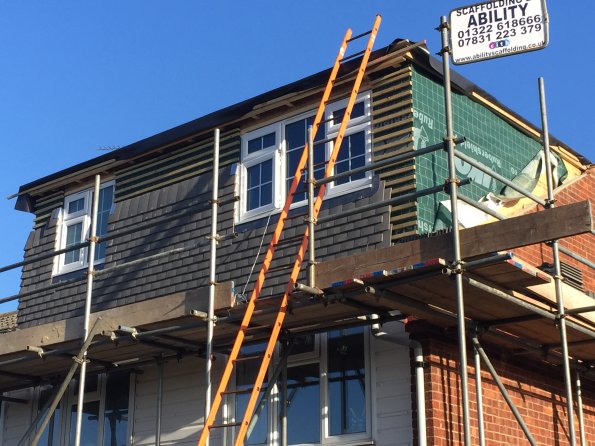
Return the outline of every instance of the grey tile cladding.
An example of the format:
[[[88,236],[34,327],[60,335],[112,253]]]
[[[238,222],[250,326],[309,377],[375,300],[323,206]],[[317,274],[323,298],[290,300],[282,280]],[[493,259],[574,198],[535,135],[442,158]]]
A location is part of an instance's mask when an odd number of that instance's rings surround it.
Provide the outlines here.
[[[120,237],[108,242],[105,267],[109,267],[196,243],[196,248],[96,277],[94,284],[92,311],[97,311],[208,285],[209,249],[206,237],[210,232],[211,216],[210,206],[212,174],[208,172],[196,177],[191,178],[118,202],[110,220],[109,230],[113,232],[154,220],[166,220],[153,227]],[[375,179],[372,187],[328,200],[321,211],[321,216],[331,213],[337,217],[333,222],[318,226],[316,236],[317,258],[322,260],[389,245],[388,207],[383,207],[345,218],[340,216],[343,210],[379,201],[385,197],[384,184]],[[25,293],[19,302],[18,323],[20,328],[66,319],[83,313],[86,282],[84,271],[73,273],[66,277],[52,278],[52,259],[47,259],[23,268],[21,293]],[[250,292],[277,218],[274,214],[266,228],[266,218],[236,226],[233,221],[234,203],[228,203],[220,207],[218,231],[221,236],[237,231],[238,238],[221,241],[217,254],[217,281],[235,281],[237,294],[242,291]],[[268,296],[283,292],[304,230],[305,207],[292,210],[261,295]],[[54,249],[57,225],[55,212],[46,224],[32,231],[25,248],[25,257]],[[230,175],[230,165],[220,170],[220,200],[233,199],[236,176]],[[71,279],[58,287],[37,293],[29,293],[58,279]],[[264,246],[249,283],[246,285],[265,228]],[[176,216],[179,212],[197,210],[189,215]]]

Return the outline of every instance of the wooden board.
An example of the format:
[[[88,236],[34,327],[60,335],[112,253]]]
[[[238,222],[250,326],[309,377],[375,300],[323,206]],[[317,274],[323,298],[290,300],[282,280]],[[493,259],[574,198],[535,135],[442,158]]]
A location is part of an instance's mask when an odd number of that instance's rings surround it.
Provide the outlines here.
[[[203,288],[192,291],[184,292],[105,310],[92,313],[90,319],[91,328],[96,320],[101,317],[101,331],[112,331],[120,325],[125,325],[133,327],[159,321],[166,321],[189,315],[191,310],[207,311],[208,303],[208,288]],[[0,347],[0,356],[20,351],[24,351],[27,345],[43,347],[49,345],[53,345],[78,339],[82,336],[83,328],[83,316],[13,331],[2,334],[2,343]],[[216,285],[215,310],[230,308],[232,305],[232,291],[231,282]]]
[[[464,259],[570,236],[590,232],[592,225],[591,209],[588,201],[580,202],[467,229],[460,230],[461,254]],[[328,288],[334,282],[360,276],[370,271],[390,270],[403,265],[410,265],[423,260],[439,257],[446,259],[452,259],[452,237],[449,233],[437,236],[425,238],[351,256],[332,260],[318,265],[316,273],[316,282],[320,288]]]

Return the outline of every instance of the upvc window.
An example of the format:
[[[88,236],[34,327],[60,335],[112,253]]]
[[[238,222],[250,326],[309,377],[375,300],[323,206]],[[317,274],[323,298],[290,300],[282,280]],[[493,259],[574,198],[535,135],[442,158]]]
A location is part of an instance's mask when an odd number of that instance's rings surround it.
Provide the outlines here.
[[[63,249],[84,242],[88,238],[90,229],[93,194],[93,188],[67,196],[62,210],[59,236],[57,240],[57,249]],[[114,182],[110,181],[101,185],[99,196],[97,223],[97,236],[107,235],[109,215],[112,211],[114,200]],[[88,263],[87,254],[87,248],[82,248],[59,255],[57,259],[55,274],[61,274],[77,270],[86,267]],[[95,250],[95,263],[102,263],[105,258],[105,243],[98,243]]]
[[[280,193],[279,176],[279,160],[281,148],[281,133],[278,125],[272,125],[250,133],[243,139],[242,148],[243,163],[242,168],[242,182],[243,196],[241,213],[248,218],[277,208]]]
[[[307,129],[314,121],[314,111],[293,117],[245,134],[242,139],[242,165],[240,182],[241,192],[240,221],[246,221],[260,217],[280,209],[284,203],[286,195],[291,185],[304,146],[307,141]],[[335,166],[334,173],[344,172],[371,162],[370,93],[363,93],[358,96],[344,135],[344,139]],[[324,177],[326,163],[332,152],[333,142],[322,143],[321,141],[336,137],[347,105],[347,99],[328,105],[325,118],[330,120],[319,127],[314,142],[314,176],[318,179]],[[346,193],[370,185],[371,173],[361,173],[340,179],[328,185],[327,191],[329,195]],[[306,183],[302,181],[298,186],[293,202],[293,207],[304,205],[306,198]],[[306,179],[307,173],[301,178]]]
[[[360,327],[330,331],[326,334],[297,337],[288,360],[287,373],[287,441],[289,445],[320,444],[340,444],[363,441],[368,441],[371,437],[370,410],[370,393],[367,331]],[[279,437],[281,408],[280,381],[273,388],[271,399],[258,414],[258,420],[251,434],[244,443],[250,445],[264,445],[275,446]],[[261,360],[255,360],[238,363],[239,368],[236,372],[236,388],[251,388]],[[235,404],[236,421],[243,417],[248,395],[237,394]],[[264,345],[252,346],[246,354],[262,352]]]
[[[88,376],[86,383],[86,389],[83,401],[83,414],[81,428],[81,445],[125,446],[130,444],[132,422],[130,424],[132,408],[131,401],[134,390],[132,385],[135,380],[128,371],[107,374]],[[53,414],[50,422],[42,434],[39,444],[45,446],[50,446],[73,445],[76,428],[76,415],[78,400],[78,379],[73,379],[66,394]],[[53,397],[54,390],[51,386],[39,389],[37,401],[37,411],[40,411],[46,402]]]

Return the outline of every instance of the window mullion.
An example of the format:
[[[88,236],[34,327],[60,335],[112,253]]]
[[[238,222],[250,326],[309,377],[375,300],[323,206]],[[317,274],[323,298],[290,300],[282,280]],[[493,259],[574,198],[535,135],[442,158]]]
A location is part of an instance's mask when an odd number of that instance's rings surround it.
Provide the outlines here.
[[[107,375],[103,374],[99,376],[98,394],[99,400],[99,404],[98,427],[97,425],[98,433],[98,445],[104,445],[104,423],[105,405],[106,395],[107,379]]]

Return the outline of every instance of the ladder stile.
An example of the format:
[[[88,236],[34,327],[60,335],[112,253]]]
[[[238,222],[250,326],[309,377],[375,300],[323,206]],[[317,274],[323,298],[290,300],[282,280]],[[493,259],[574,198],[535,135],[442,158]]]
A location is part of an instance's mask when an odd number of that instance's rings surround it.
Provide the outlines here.
[[[255,408],[258,396],[262,389],[263,383],[274,352],[275,346],[280,334],[287,309],[289,295],[293,292],[308,245],[309,232],[306,228],[283,296],[264,352],[256,357],[262,360],[254,385],[251,389],[235,391],[227,389],[236,362],[243,361],[239,354],[254,311],[256,303],[261,291],[277,245],[281,237],[293,198],[301,179],[308,157],[308,144],[303,149],[294,177],[288,192],[284,207],[282,209],[245,311],[242,321],[222,375],[209,412],[207,416],[197,446],[205,446],[212,428],[238,427],[234,446],[242,446],[248,430],[249,423]],[[370,36],[359,67],[343,118],[334,142],[333,150],[325,172],[325,177],[332,175],[333,170],[349,119],[354,106],[381,19],[378,14],[371,30],[355,37]],[[352,31],[348,28],[343,39],[312,124],[313,139],[324,117],[326,104],[329,102],[330,96],[349,42],[352,40]],[[215,424],[215,419],[221,404],[223,396],[238,393],[251,393],[241,422]],[[326,185],[322,185],[319,189],[314,206],[314,217],[318,215],[323,201]],[[256,358],[253,356],[247,356],[243,360]]]

